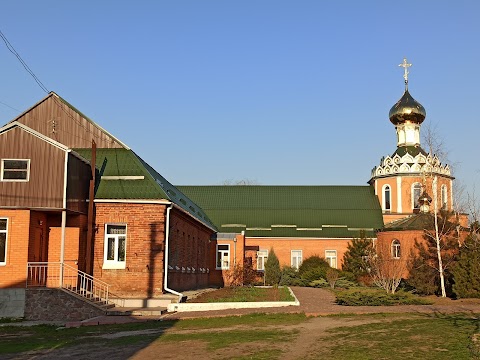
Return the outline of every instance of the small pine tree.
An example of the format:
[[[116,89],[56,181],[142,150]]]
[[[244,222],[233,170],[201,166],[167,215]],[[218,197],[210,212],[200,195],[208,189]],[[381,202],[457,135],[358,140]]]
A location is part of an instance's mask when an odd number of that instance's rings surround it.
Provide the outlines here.
[[[282,273],[281,270],[279,261],[272,247],[269,252],[267,260],[265,264],[265,283],[268,285],[277,286],[280,282]]]
[[[357,281],[363,278],[367,277],[370,271],[370,261],[375,253],[375,249],[373,248],[371,239],[366,238],[365,234],[366,233],[362,232],[359,238],[353,239],[347,246],[347,250],[344,255],[343,259],[343,263],[342,270],[346,272],[352,273],[355,277]]]
[[[480,278],[478,275],[480,272],[480,241],[475,234],[471,234],[460,248],[457,262],[452,271],[455,282],[453,289],[456,295],[462,298],[480,298]]]

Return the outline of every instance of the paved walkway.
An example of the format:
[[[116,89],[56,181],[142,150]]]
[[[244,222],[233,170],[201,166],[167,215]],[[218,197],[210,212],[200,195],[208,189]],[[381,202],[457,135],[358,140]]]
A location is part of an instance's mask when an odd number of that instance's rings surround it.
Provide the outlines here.
[[[253,313],[304,313],[311,316],[342,314],[383,313],[474,313],[480,313],[480,299],[474,299],[456,300],[437,298],[431,298],[435,303],[432,305],[412,305],[390,306],[344,306],[335,304],[335,297],[333,293],[326,289],[302,287],[292,287],[293,291],[300,303],[300,306],[294,306],[273,308],[251,309],[236,309],[202,312],[186,312],[167,314],[162,317],[165,319],[177,319],[220,316],[239,315]]]

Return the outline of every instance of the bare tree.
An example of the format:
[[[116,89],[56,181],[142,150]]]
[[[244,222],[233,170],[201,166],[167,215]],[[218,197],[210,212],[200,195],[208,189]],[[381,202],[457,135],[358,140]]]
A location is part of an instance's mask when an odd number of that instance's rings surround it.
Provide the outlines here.
[[[222,182],[221,185],[232,186],[238,185],[243,186],[248,186],[259,185],[259,182],[257,181],[258,180],[245,178],[240,180],[227,179]]]
[[[444,272],[445,270],[442,258],[442,237],[446,235],[439,227],[438,219],[440,210],[438,196],[438,175],[434,170],[435,166],[448,162],[448,152],[445,143],[438,133],[437,127],[428,122],[423,128],[423,141],[427,148],[429,154],[433,160],[431,171],[425,173],[424,176],[431,178],[431,191],[433,199],[434,230],[433,234],[426,230],[425,232],[427,236],[431,236],[434,238],[436,245],[438,267],[437,269],[439,273],[441,291],[442,297],[446,297],[445,280]],[[452,204],[452,208],[458,210],[458,206],[456,204]],[[450,166],[451,172],[456,167],[452,163]],[[434,164],[437,158],[440,164]],[[457,199],[459,205],[461,201]]]
[[[370,266],[371,270],[370,275],[371,275],[373,284],[384,289],[388,293],[394,294],[396,291],[407,269],[407,261],[403,259],[399,259],[391,258],[387,255],[380,253],[370,259]]]

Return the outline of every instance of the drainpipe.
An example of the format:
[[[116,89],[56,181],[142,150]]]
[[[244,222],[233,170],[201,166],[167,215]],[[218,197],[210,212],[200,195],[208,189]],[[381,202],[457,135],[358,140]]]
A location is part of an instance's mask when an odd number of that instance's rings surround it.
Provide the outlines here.
[[[183,298],[183,294],[174,290],[169,288],[168,285],[168,278],[169,250],[169,246],[170,224],[170,212],[173,207],[173,203],[171,203],[169,207],[167,207],[166,225],[165,236],[165,240],[164,263],[164,289],[168,292],[178,296],[178,303],[180,303],[182,298]]]
[[[68,172],[68,157],[71,150],[65,151],[64,172],[64,178],[63,201],[63,206],[61,222],[61,233],[60,256],[60,287],[63,288],[64,261],[65,247],[66,223],[67,196]]]

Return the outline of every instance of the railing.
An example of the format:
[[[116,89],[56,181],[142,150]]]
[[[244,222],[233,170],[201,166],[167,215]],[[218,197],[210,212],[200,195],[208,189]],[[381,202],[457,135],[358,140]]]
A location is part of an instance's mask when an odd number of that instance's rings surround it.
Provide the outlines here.
[[[108,305],[109,299],[109,285],[101,280],[96,279],[90,275],[69,265],[56,262],[31,262],[27,264],[27,275],[26,288],[36,287],[61,288],[73,293],[98,306]]]

